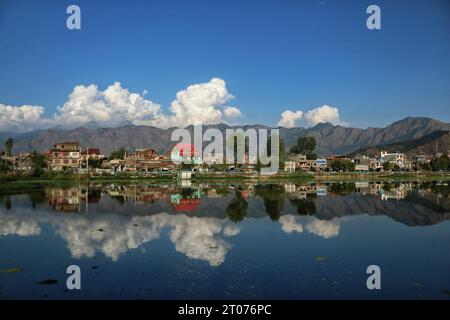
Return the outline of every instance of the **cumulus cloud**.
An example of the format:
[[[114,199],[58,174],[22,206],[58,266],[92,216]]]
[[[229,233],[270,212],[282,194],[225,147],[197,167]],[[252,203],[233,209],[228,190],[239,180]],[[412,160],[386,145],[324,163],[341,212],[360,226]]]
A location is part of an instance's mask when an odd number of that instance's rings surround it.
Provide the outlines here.
[[[60,124],[82,124],[91,121],[95,121],[101,124],[112,125],[125,121],[130,121],[136,124],[145,121],[156,121],[161,115],[161,106],[143,98],[143,96],[137,93],[130,93],[127,89],[123,88],[120,82],[116,82],[109,86],[103,91],[99,90],[97,86],[92,84],[88,86],[80,85],[76,86],[63,106],[58,109],[59,114],[56,115],[56,122]]]
[[[320,123],[324,123],[328,122],[334,125],[342,124],[340,118],[339,111],[336,107],[332,107],[327,105],[323,105],[323,106],[312,109],[305,112],[301,111],[293,111],[287,110],[282,113],[281,118],[278,123],[278,126],[283,127],[290,128],[294,127],[297,121],[301,120],[304,125],[310,126],[314,126]]]
[[[42,119],[41,118],[44,111],[44,107],[40,106],[27,105],[17,106],[6,105],[0,104],[0,130],[7,131],[22,131],[27,130],[30,126],[32,127],[36,124],[40,123]]]
[[[301,119],[303,115],[303,111],[298,111],[292,112],[294,111],[286,110],[288,111],[284,111],[281,115],[281,118],[278,123],[278,126],[281,127],[291,128],[295,126],[295,122]]]
[[[340,123],[340,118],[338,109],[336,107],[332,107],[327,105],[323,105],[323,106],[310,110],[309,111],[305,113],[305,118],[309,125],[313,126],[319,123],[324,123],[328,122],[332,124],[336,125]]]
[[[136,125],[148,125],[162,128],[175,127],[184,127],[195,123],[212,124],[231,121],[243,115],[239,109],[228,104],[235,97],[227,91],[225,80],[213,78],[208,82],[191,85],[177,93],[175,98],[171,103],[168,110],[164,111],[161,105],[146,99],[148,93],[145,89],[142,94],[130,92],[119,82],[110,85],[104,90],[99,89],[96,84],[76,86],[69,95],[67,100],[52,117],[43,117],[44,107],[27,105],[21,106],[8,106],[0,104],[0,130],[5,131],[9,130],[22,131],[54,126],[75,127],[93,120],[103,126],[115,126],[124,122],[130,122]]]

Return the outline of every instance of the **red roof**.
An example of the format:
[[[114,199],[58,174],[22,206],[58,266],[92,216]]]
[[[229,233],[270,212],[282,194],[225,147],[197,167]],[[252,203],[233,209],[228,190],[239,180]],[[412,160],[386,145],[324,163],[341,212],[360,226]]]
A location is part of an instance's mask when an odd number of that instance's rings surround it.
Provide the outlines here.
[[[89,155],[100,155],[100,150],[97,148],[88,148]],[[87,153],[86,149],[85,151],[84,149],[82,152],[82,155],[86,155]]]
[[[194,144],[178,143],[180,144],[175,145],[175,146],[172,151],[178,150],[181,156],[192,156],[196,154],[197,152],[197,151]]]

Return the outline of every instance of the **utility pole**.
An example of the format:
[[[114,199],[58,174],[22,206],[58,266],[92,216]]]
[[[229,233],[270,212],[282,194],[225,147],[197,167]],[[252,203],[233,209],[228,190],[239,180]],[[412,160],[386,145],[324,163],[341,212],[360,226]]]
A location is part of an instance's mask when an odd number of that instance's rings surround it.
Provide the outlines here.
[[[89,160],[89,147],[87,147],[86,150],[86,171],[88,174],[89,176],[88,158]]]

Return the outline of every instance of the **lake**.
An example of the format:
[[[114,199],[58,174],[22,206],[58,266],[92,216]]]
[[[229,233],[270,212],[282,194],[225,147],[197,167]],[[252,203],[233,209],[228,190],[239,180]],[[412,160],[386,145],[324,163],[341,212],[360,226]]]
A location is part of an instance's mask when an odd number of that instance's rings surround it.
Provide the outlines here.
[[[450,299],[450,187],[447,182],[387,182],[321,183],[295,182],[273,183],[218,182],[173,184],[143,183],[111,183],[54,185],[33,183],[3,186],[0,195],[0,298],[5,299],[356,299]],[[81,290],[68,290],[66,267],[77,264],[81,270]],[[368,290],[366,283],[369,276],[366,271],[369,265],[378,265],[381,271],[381,290]]]

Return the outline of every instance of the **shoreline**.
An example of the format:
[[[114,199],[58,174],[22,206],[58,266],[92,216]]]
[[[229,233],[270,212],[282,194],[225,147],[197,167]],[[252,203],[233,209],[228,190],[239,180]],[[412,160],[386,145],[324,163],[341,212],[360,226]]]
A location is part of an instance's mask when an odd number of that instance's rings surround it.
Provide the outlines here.
[[[375,181],[406,180],[420,180],[424,181],[437,180],[450,180],[450,172],[440,173],[429,172],[423,173],[410,172],[406,173],[391,173],[389,174],[383,173],[302,173],[280,173],[273,175],[245,174],[224,174],[194,173],[191,179],[183,180],[192,182],[203,181],[258,181],[262,182],[271,181],[315,181],[322,182],[333,181],[337,182],[356,181]],[[51,177],[28,177],[24,176],[16,177],[7,177],[0,180],[3,186],[20,183],[52,183],[61,184],[79,182],[143,182],[147,181],[160,182],[171,182],[178,181],[175,174],[169,175],[158,175],[138,176],[134,175],[106,176],[70,175],[65,176]]]

